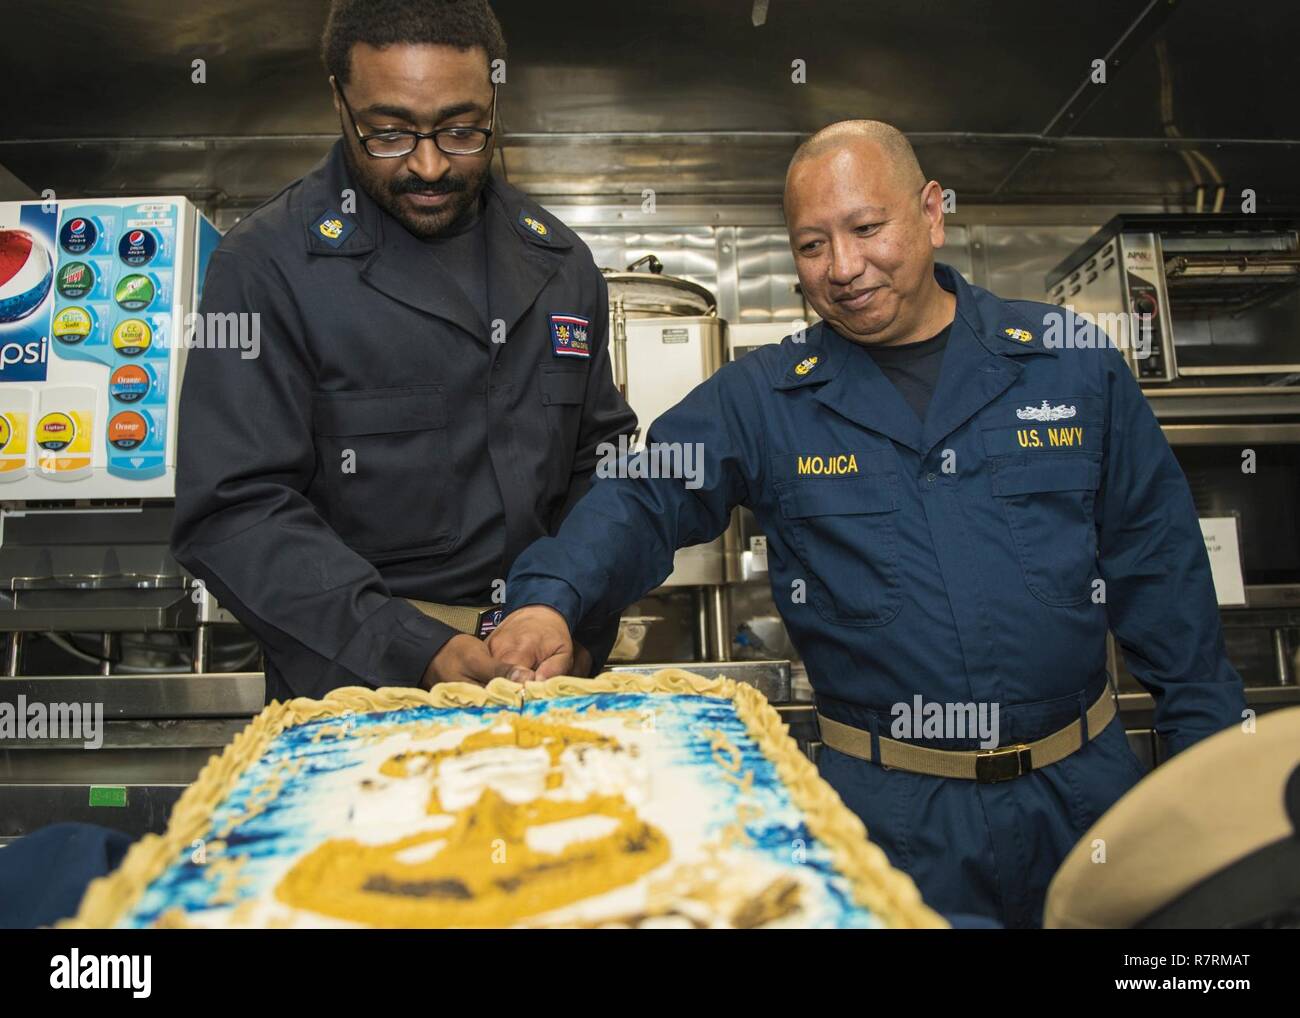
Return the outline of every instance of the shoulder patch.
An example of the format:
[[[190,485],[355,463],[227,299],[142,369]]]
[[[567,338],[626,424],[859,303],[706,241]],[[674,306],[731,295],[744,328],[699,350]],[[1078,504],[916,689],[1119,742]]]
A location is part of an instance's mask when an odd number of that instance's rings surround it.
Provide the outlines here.
[[[345,241],[355,228],[355,224],[341,214],[331,210],[327,212],[313,224],[312,231],[333,247],[337,248]]]

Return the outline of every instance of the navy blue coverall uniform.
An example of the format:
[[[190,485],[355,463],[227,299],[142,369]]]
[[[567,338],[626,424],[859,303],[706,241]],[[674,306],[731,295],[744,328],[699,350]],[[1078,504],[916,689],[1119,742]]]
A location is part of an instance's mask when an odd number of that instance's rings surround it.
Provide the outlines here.
[[[350,180],[340,142],[319,166],[231,229],[213,255],[205,280],[201,316],[259,313],[260,355],[207,345],[189,351],[181,401],[173,552],[260,641],[266,653],[267,699],[322,695],[342,685],[413,686],[454,631],[401,599],[490,607],[515,556],[537,538],[553,532],[589,486],[599,445],[635,428],[635,417],[614,385],[609,361],[607,288],[583,241],[533,202],[497,178],[488,178],[483,211],[490,323],[425,246]],[[593,620],[584,641],[598,660],[612,643],[616,620]],[[355,197],[355,212],[340,211],[348,193]]]
[[[1120,351],[1048,344],[1054,315],[1066,315],[1064,334],[1074,335],[1067,311],[1050,305],[999,299],[938,264],[935,277],[958,301],[935,395],[923,423],[862,348],[823,324],[727,365],[652,424],[650,443],[699,443],[705,467],[699,488],[668,478],[600,478],[554,537],[541,540],[516,559],[507,585],[507,607],[550,604],[570,622],[621,610],[669,575],[674,549],[716,538],[738,504],[753,510],[766,535],[774,600],[805,663],[822,715],[887,737],[898,703],[998,704],[1001,746],[1037,740],[1080,718],[1105,688],[1107,627],[1114,631],[1135,676],[1154,694],[1156,726],[1175,752],[1241,718],[1243,685],[1226,658],[1207,554],[1186,480]],[[984,914],[1014,927],[1040,924],[1045,891],[1058,864],[1085,830],[1142,775],[1119,721],[1113,721],[1085,746],[1062,761],[1002,783],[980,783],[888,769],[824,748],[819,768],[897,866],[911,874],[929,904],[942,912]],[[930,741],[931,748],[967,749],[976,743]]]

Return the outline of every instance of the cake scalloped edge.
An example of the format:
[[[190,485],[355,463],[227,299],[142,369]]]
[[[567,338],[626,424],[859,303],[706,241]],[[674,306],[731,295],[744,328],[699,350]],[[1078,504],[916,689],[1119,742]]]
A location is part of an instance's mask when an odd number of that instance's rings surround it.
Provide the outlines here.
[[[828,848],[837,871],[849,882],[854,900],[894,928],[940,928],[949,925],[924,903],[911,877],[891,865],[882,849],[871,841],[862,820],[848,808],[790,736],[778,712],[755,687],[724,677],[710,679],[675,667],[648,674],[607,672],[590,679],[562,676],[522,686],[499,677],[483,687],[468,683],[437,684],[433,689],[342,687],[317,700],[302,698],[269,704],[221,753],[211,758],[174,806],[164,834],[147,834],[132,845],[117,870],[90,883],[75,916],[57,923],[61,928],[107,928],[116,924],[139,899],[150,884],[210,830],[212,810],[230,793],[242,774],[285,729],[311,721],[354,714],[424,706],[445,708],[513,705],[528,700],[618,692],[700,695],[731,699],[741,721],[787,787],[811,834]]]

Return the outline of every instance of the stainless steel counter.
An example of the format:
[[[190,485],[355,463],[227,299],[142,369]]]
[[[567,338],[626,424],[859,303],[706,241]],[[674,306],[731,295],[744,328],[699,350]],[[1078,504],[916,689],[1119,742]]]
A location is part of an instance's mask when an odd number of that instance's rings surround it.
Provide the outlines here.
[[[21,694],[29,702],[54,703],[103,703],[106,720],[162,720],[251,717],[264,707],[265,684],[262,672],[233,673],[184,673],[149,675],[63,676],[0,678],[0,701],[15,701]],[[755,685],[773,703],[788,702],[791,694],[791,665],[789,661],[642,663],[614,666],[609,670],[624,673],[649,673],[666,668],[681,668],[709,677],[724,675]]]
[[[135,835],[162,830],[177,798],[211,757],[229,743],[263,706],[264,678],[260,672],[134,676],[60,676],[33,678],[0,678],[0,702],[56,704],[102,704],[104,724],[99,748],[87,750],[80,739],[11,739],[0,742],[0,841],[16,837],[51,823],[76,820],[119,829]]]
[[[662,669],[680,668],[708,678],[727,677],[755,686],[771,703],[785,703],[791,700],[792,685],[791,678],[791,662],[787,660],[768,660],[760,661],[644,663],[614,666],[607,670],[622,673],[649,674]]]
[[[183,673],[148,675],[58,676],[0,678],[0,701],[15,701],[20,694],[29,702],[54,703],[103,703],[105,719],[180,719],[254,716],[264,707],[265,681],[262,672]]]

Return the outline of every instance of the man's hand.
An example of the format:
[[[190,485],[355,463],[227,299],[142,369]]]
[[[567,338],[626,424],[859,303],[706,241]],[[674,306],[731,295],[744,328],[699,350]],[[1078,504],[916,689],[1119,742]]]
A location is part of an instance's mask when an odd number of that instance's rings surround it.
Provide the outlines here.
[[[484,642],[475,637],[462,634],[451,638],[431,661],[424,674],[421,684],[426,690],[438,682],[472,682],[483,686],[495,677],[505,677],[520,683],[528,681],[533,677],[530,669],[512,667],[510,663],[494,657]]]
[[[580,677],[590,677],[593,664],[592,655],[582,643],[574,641],[574,662],[572,670],[569,674]]]
[[[511,613],[493,632],[487,642],[489,651],[501,662],[535,672],[532,678],[542,680],[564,674],[575,674],[575,647],[585,658],[585,667],[590,670],[591,659],[586,650],[575,645],[564,617],[554,609],[543,605],[529,605]]]

